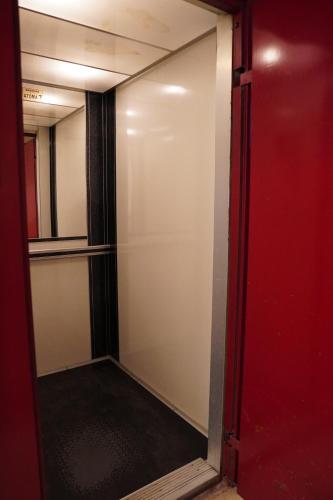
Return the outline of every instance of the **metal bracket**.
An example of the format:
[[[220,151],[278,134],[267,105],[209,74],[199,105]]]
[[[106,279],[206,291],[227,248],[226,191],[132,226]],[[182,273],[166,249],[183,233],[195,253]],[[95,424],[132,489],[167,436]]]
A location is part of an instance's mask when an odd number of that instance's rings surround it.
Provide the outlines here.
[[[241,86],[250,85],[252,82],[252,70],[246,71],[244,67],[241,67],[234,70],[233,71],[233,87],[237,87]]]

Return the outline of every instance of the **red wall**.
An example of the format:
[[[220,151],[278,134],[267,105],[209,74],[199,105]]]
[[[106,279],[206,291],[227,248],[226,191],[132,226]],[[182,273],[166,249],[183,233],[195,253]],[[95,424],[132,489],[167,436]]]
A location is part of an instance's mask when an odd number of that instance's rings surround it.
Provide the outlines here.
[[[333,4],[331,0],[306,1],[302,0],[271,2],[264,0],[253,0],[253,66],[251,144],[250,204],[244,376],[240,444],[239,489],[245,500],[283,499],[328,500],[333,498],[333,400],[332,393],[333,371],[333,125]]]
[[[30,294],[28,286],[28,267],[26,241],[25,205],[23,178],[23,133],[21,125],[21,93],[16,48],[12,43],[17,41],[16,2],[11,0],[1,0],[0,31],[0,53],[1,67],[5,69],[5,77],[0,78],[0,87],[2,119],[0,129],[0,220],[1,234],[0,257],[0,405],[0,496],[1,500],[40,500],[41,494],[39,468],[39,460],[33,386],[34,366],[32,359],[32,352]]]

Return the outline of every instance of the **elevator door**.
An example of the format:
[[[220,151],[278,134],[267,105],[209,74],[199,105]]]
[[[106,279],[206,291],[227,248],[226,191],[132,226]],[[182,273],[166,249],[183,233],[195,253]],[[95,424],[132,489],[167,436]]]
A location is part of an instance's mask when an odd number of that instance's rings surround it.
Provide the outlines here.
[[[333,494],[333,401],[332,394],[333,338],[332,332],[333,318],[333,228],[333,142],[332,121],[333,101],[333,44],[332,27],[328,21],[332,18],[333,9],[331,0],[318,0],[315,5],[302,0],[273,2],[255,0],[253,14],[253,57],[251,163],[247,292],[244,377],[240,440],[239,493],[247,500],[277,499],[330,500]]]

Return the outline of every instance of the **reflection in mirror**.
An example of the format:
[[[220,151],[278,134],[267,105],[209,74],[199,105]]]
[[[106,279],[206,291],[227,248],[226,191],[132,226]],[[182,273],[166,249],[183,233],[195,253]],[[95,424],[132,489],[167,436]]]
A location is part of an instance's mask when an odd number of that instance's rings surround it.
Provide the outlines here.
[[[42,239],[47,238],[83,236],[87,236],[87,199],[86,176],[86,127],[85,92],[79,91],[67,90],[60,88],[23,82],[22,87],[24,133],[25,182],[29,239]]]

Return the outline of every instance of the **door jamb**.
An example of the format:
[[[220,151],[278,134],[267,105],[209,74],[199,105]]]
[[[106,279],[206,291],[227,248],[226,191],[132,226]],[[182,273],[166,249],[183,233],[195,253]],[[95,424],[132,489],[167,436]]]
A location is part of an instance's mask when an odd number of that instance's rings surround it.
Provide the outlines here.
[[[234,195],[236,205],[238,203],[238,216],[230,222],[230,236],[235,235],[234,241],[230,242],[230,260],[236,248],[242,249],[243,257],[239,257],[240,249],[237,253],[237,266],[230,265],[229,272],[228,295],[228,309],[230,313],[231,293],[234,287],[245,287],[246,270],[240,273],[239,258],[244,265],[246,260],[247,223],[248,199],[246,199],[247,191],[239,191],[240,180],[235,163],[241,162],[240,169],[243,174],[245,169],[248,176],[248,144],[242,144],[242,135],[236,140],[233,134],[242,129],[237,121],[237,117],[233,113],[232,126],[232,158],[231,181],[231,199]],[[31,301],[28,276],[28,256],[26,238],[26,225],[24,211],[21,207],[21,215],[17,222],[20,226],[21,256],[24,263],[24,281],[17,288],[18,293],[24,294],[27,305],[26,327],[28,332],[30,348],[25,354],[25,361],[29,362],[31,372],[29,376],[25,375],[30,380],[30,384],[34,385],[33,380],[36,371],[33,348]],[[234,362],[237,356],[241,355],[243,342],[241,328],[235,326],[228,316],[227,352],[226,382],[226,394],[224,403],[225,419],[225,426],[227,426],[227,412],[230,405],[234,404],[228,398],[227,386],[231,384],[230,380],[235,380]],[[16,83],[15,87],[16,99],[20,100],[21,91],[20,86],[20,68],[17,3],[10,0],[3,0],[7,4],[3,14],[7,13],[7,21],[14,24],[14,30],[8,32],[6,43],[2,47],[15,47],[14,57],[16,70]],[[24,204],[23,180],[23,136],[20,124],[22,116],[21,104],[17,102],[17,125],[16,136],[18,140],[18,161],[20,181],[20,205]],[[241,8],[242,2],[232,1],[205,0],[206,4],[212,5],[234,14]],[[243,48],[241,57],[244,69],[250,69],[249,45],[242,40],[241,44]],[[236,409],[239,417],[241,385],[241,365],[238,361],[237,365],[238,377],[238,401]],[[242,34],[246,33],[245,25],[249,25],[247,13],[247,9],[243,9],[242,13],[238,14],[242,20]],[[35,415],[36,441],[38,441],[36,396],[32,393],[31,400]],[[234,101],[239,102],[238,91],[233,90],[233,112],[237,106]],[[40,478],[40,447],[37,453],[38,472]],[[237,339],[241,341],[241,346],[231,348],[232,343]],[[244,294],[240,292],[238,300],[244,305],[243,299]],[[16,179],[12,179],[12,188],[17,190]],[[22,485],[24,495],[27,496],[27,485]],[[232,478],[225,466],[224,471]],[[8,475],[11,476],[13,471],[8,470]],[[249,122],[248,115],[246,119],[247,127]],[[242,201],[243,211],[239,208]],[[244,309],[242,309],[242,319],[244,316]],[[245,185],[248,186],[248,177]],[[234,64],[236,55],[234,51]],[[23,332],[18,332],[21,336]],[[229,448],[228,444],[225,449]]]

